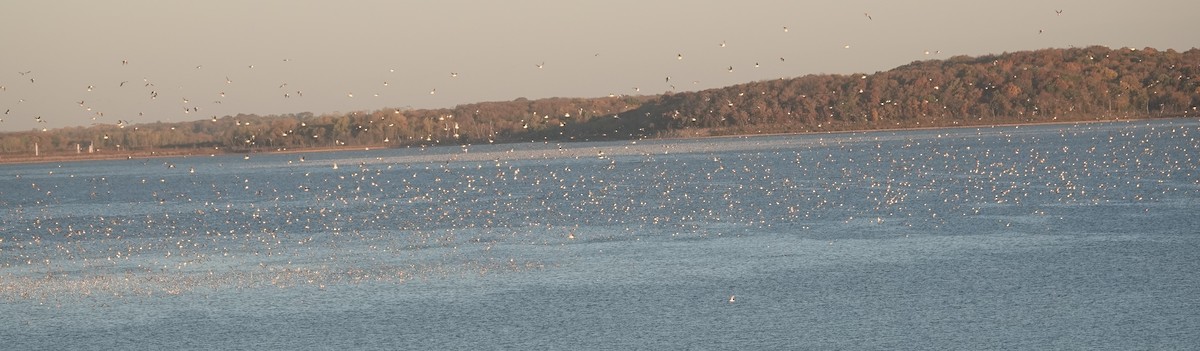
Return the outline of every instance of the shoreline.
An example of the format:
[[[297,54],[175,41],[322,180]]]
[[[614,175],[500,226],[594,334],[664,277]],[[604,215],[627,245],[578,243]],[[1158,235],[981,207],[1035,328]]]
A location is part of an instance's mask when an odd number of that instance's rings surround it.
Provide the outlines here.
[[[33,164],[61,162],[105,161],[127,159],[147,159],[177,157],[211,157],[219,155],[253,154],[257,153],[276,154],[318,153],[344,151],[401,148],[384,145],[367,145],[369,146],[324,147],[278,150],[238,152],[223,151],[202,153],[198,150],[173,152],[167,151],[150,151],[142,153],[102,154],[61,154],[37,156],[8,157],[0,154],[0,165]],[[753,133],[717,135],[677,136],[647,138],[647,140],[697,140],[727,138],[740,138],[765,136],[812,135],[845,134],[896,131],[919,131],[961,129],[1055,125],[1071,125],[1118,122],[1132,122],[1148,120],[1180,118],[1195,118],[1185,115],[1183,116],[1100,119],[989,124],[945,126],[833,130],[821,132],[816,131],[769,133]],[[520,142],[504,142],[508,143],[522,143]]]
[[[314,153],[359,150],[383,149],[387,147],[375,146],[354,147],[328,147],[280,150],[237,152],[223,151],[204,153],[197,150],[173,152],[151,151],[139,153],[135,152],[116,154],[58,154],[39,156],[25,156],[13,158],[0,155],[0,165],[49,163],[64,162],[107,161],[129,159],[149,159],[179,157],[212,157],[220,155],[254,154],[258,153],[271,154],[288,154],[314,152]]]
[[[815,135],[867,133],[871,132],[949,130],[975,128],[1015,127],[1026,126],[1065,125],[1087,124],[1121,122],[1131,122],[1153,120],[1196,118],[1200,116],[1177,115],[1179,116],[1149,117],[1102,119],[1074,120],[1014,123],[978,124],[920,127],[883,128],[875,129],[855,129],[820,131],[798,132],[761,133],[717,135],[649,138],[657,140],[676,140],[722,138],[737,138],[759,136]]]

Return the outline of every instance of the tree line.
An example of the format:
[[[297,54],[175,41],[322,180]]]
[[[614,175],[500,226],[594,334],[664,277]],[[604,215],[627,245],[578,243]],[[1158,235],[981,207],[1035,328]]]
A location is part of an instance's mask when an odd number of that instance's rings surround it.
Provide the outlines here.
[[[387,109],[318,115],[307,113],[262,116],[243,114],[190,122],[137,124],[128,126],[100,125],[0,134],[0,155],[30,155],[36,143],[41,154],[76,154],[91,146],[95,152],[112,154],[248,152],[366,146],[391,147],[555,140],[564,141],[907,128],[1116,119],[1200,114],[1200,49],[1183,52],[1094,46],[1085,48],[1048,49],[972,57],[957,56],[944,60],[918,61],[880,73],[826,74],[746,83],[723,88],[648,96],[615,96],[596,98],[555,98],[466,104],[444,109]]]
[[[1200,50],[1194,49],[1184,52],[1092,46],[1085,48],[1049,49],[973,57],[958,56],[943,60],[919,61],[884,72],[843,75],[813,75],[799,78],[756,82],[695,93],[667,95],[643,108],[660,119],[667,133],[677,135],[799,132],[1028,123],[1196,115],[1200,99]]]

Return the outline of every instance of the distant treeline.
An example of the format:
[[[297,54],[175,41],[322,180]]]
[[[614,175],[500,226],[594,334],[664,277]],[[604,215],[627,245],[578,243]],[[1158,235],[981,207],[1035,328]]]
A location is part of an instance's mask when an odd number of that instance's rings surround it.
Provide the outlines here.
[[[884,72],[870,74],[820,75],[748,83],[716,89],[651,96],[624,96],[593,98],[557,98],[466,104],[450,109],[386,109],[338,114],[237,115],[191,122],[126,125],[102,125],[0,134],[0,155],[30,155],[36,142],[42,155],[86,153],[91,145],[98,154],[247,152],[361,146],[449,145],[552,140],[593,140],[953,126],[1197,115],[1200,104],[1200,49],[1184,51],[1096,47],[1049,49],[973,57],[958,56],[943,60],[919,61]]]

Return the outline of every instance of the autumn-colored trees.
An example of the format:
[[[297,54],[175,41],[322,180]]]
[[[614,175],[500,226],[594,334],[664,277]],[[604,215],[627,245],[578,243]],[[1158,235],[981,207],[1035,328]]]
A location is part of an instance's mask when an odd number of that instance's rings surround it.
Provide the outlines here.
[[[1089,47],[1066,49],[1051,49],[976,57],[958,56],[942,61],[919,61],[889,71],[866,74],[808,76],[794,79],[755,82],[714,90],[678,94],[662,98],[643,107],[667,121],[671,129],[694,129],[700,134],[719,134],[737,130],[811,131],[930,126],[1147,117],[1195,114],[1200,101],[1200,50],[1193,49],[1186,52]],[[751,124],[765,124],[764,128],[745,128]],[[673,135],[690,135],[677,131],[669,131]]]
[[[220,150],[238,152],[318,147],[431,145],[544,140],[582,140],[747,133],[765,133],[938,126],[1195,115],[1200,104],[1200,50],[1111,49],[1095,46],[1086,48],[1050,49],[974,57],[957,56],[944,60],[919,61],[877,74],[819,75],[747,83],[724,88],[650,96],[625,96],[594,98],[557,98],[473,103],[446,109],[385,109],[337,114],[239,115],[192,122],[143,124],[130,126],[105,125],[0,134],[0,154],[30,155],[35,142],[43,154],[74,153],[78,144],[85,150],[90,144],[102,152],[152,150]]]

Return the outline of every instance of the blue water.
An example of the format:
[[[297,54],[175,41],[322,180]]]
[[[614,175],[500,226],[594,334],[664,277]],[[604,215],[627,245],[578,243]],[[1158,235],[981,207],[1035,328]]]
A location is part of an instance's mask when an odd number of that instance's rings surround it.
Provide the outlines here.
[[[1107,349],[1193,349],[1200,338],[1200,123],[1194,118],[1130,122],[863,133],[568,144],[540,143],[285,154],[146,159],[0,166],[0,337],[5,349]]]

